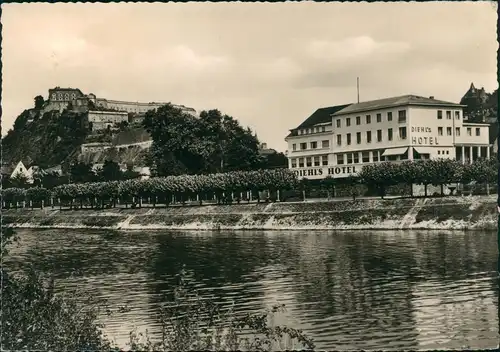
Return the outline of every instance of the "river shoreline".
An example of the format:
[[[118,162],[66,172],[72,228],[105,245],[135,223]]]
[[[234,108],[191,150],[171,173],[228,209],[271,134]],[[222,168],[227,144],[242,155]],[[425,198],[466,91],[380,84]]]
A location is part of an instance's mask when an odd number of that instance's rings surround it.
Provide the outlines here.
[[[325,201],[288,203],[274,203],[164,207],[132,209],[119,208],[100,210],[85,209],[81,210],[37,209],[11,209],[2,211],[2,224],[16,228],[47,229],[55,228],[80,229],[139,230],[269,230],[398,230],[493,230],[497,228],[496,196],[469,196],[464,197],[380,199],[366,199],[329,202]]]

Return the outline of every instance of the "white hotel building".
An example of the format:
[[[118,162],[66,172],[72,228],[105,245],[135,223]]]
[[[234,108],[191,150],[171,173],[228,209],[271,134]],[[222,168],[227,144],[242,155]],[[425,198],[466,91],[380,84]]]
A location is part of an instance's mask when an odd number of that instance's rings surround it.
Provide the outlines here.
[[[387,161],[394,161],[442,158],[456,159],[468,163],[482,157],[490,158],[489,125],[480,123],[469,123],[463,119],[463,105],[412,95],[397,97],[318,109],[314,113],[287,136],[289,168],[297,173],[299,178],[320,179],[329,176],[341,178],[356,174],[366,165]]]

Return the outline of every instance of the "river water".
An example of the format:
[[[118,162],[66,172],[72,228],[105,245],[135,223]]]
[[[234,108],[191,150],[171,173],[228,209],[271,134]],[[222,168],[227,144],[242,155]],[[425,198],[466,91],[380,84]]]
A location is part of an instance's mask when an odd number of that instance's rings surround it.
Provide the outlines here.
[[[210,233],[206,232],[122,232],[75,230],[19,230],[20,242],[11,251],[6,264],[16,271],[32,265],[40,271],[54,275],[58,289],[76,287],[107,299],[110,305],[128,305],[130,311],[107,318],[103,317],[107,334],[123,346],[128,340],[128,333],[136,327],[154,334],[159,331],[155,313],[159,304],[172,289],[172,279],[184,263],[193,272],[200,292],[213,295],[223,304],[234,303],[238,312],[257,312],[278,303],[285,303],[287,311],[277,318],[278,323],[301,329],[314,339],[317,349],[361,349],[370,350],[493,348],[498,347],[499,329],[496,232],[415,232],[411,231],[379,232],[333,232],[323,231],[269,232],[259,231]]]

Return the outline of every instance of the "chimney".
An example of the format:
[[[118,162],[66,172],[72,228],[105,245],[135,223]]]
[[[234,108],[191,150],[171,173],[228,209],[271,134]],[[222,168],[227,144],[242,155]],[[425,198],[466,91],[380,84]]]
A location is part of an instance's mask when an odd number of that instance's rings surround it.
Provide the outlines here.
[[[434,99],[434,96],[430,96],[429,99]]]
[[[267,143],[262,143],[261,145],[261,149],[267,149]]]

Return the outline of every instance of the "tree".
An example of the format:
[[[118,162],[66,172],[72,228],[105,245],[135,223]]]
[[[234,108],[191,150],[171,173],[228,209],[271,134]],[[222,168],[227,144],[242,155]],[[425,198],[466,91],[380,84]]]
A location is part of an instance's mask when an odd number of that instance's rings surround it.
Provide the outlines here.
[[[185,174],[213,173],[236,170],[251,170],[257,168],[259,164],[258,140],[250,129],[245,129],[233,118],[227,115],[223,115],[217,110],[202,111],[199,119],[167,103],[155,111],[148,111],[143,121],[143,125],[153,138],[153,144],[150,150],[151,163],[155,175],[163,176]]]
[[[136,179],[140,177],[141,176],[140,172],[137,172],[133,170],[133,165],[128,164],[127,167],[126,171],[123,172],[122,177],[125,180]]]
[[[70,167],[70,178],[71,182],[76,183],[78,183],[91,182],[95,180],[95,174],[93,170],[92,171],[92,166],[91,164],[87,164],[83,162],[79,162],[72,164]]]
[[[321,181],[321,186],[325,188],[327,192],[328,198],[330,198],[330,190],[332,191],[331,195],[335,198],[336,194],[335,189],[336,183],[337,185],[337,180],[330,175],[329,174],[326,178]]]
[[[355,199],[356,201],[356,197],[359,196],[359,192],[358,187],[357,187],[360,182],[360,178],[352,175],[349,175],[346,180],[346,183],[349,187],[351,195],[354,201]]]
[[[383,162],[383,163],[368,165],[364,167],[359,174],[360,180],[368,186],[373,188],[377,190],[382,199],[384,198],[386,191],[387,187],[396,184],[400,178],[399,169],[399,165],[389,162]]]
[[[39,95],[34,98],[34,106],[36,110],[40,110],[43,106],[45,102],[43,97],[40,95]]]
[[[21,173],[17,173],[15,176],[10,178],[10,183],[12,187],[19,188],[27,188],[29,185],[27,176]]]
[[[288,159],[284,154],[280,152],[281,153],[273,153],[261,156],[261,168],[265,169],[280,168],[287,168],[288,166]]]
[[[41,183],[42,187],[49,189],[56,187],[67,182],[67,177],[62,176],[58,173],[54,171],[54,172],[44,174],[41,179]]]
[[[102,169],[99,174],[101,178],[105,181],[117,181],[122,179],[123,175],[121,170],[119,164],[114,161],[110,160],[106,160],[103,165]]]
[[[410,186],[410,196],[413,197],[413,184],[417,183],[418,171],[419,173],[418,166],[418,162],[410,161],[405,161],[399,165],[398,180],[400,183],[404,183]]]
[[[428,168],[430,172],[431,180],[431,184],[435,186],[440,186],[441,190],[441,196],[444,196],[444,184],[448,184],[457,181],[457,178],[459,178],[457,170],[461,165],[457,161],[449,159],[432,159],[427,163],[426,168]]]

